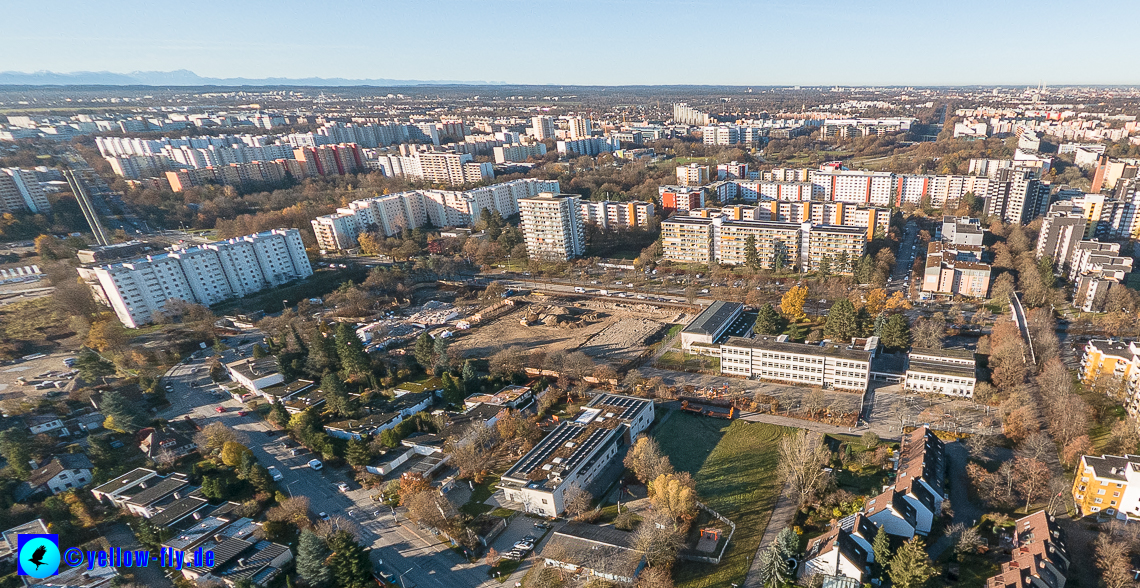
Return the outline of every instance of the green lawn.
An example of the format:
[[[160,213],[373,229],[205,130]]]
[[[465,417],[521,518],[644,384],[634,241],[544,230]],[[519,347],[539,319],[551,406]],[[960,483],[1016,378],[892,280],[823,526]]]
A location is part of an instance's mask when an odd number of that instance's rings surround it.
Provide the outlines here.
[[[492,506],[485,504],[485,501],[491,497],[500,479],[499,475],[492,474],[485,477],[481,483],[475,484],[470,500],[460,507],[460,511],[473,517],[492,510]]]
[[[776,442],[790,429],[761,423],[731,422],[684,413],[673,415],[654,435],[663,450],[670,458],[675,468],[692,473],[696,481],[698,494],[704,503],[736,523],[737,529],[723,561],[719,566],[689,562],[679,562],[673,576],[679,588],[719,587],[742,583],[768,523],[780,486],[776,478],[777,457]]]

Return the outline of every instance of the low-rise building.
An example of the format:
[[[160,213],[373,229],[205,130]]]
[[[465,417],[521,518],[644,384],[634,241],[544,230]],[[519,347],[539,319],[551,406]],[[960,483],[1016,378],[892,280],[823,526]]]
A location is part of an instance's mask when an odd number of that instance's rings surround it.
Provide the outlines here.
[[[520,505],[522,511],[553,517],[563,513],[565,492],[573,486],[588,490],[597,482],[609,483],[605,475],[616,461],[621,460],[634,438],[651,424],[654,418],[653,402],[649,400],[613,394],[602,394],[592,399],[575,419],[564,421],[502,475],[500,484],[507,501]]]
[[[863,509],[863,514],[872,522],[885,530],[888,534],[908,538],[918,535],[925,536],[931,532],[935,518],[941,514],[941,506],[946,497],[944,488],[946,462],[944,444],[928,427],[922,426],[903,436],[894,483],[877,496],[868,500]]]
[[[874,553],[872,544],[879,528],[861,513],[856,513],[853,517],[834,524],[830,531],[809,541],[797,575],[805,580],[817,575],[841,576],[853,579],[863,583],[870,577],[870,564],[874,562]]]
[[[17,554],[18,544],[18,535],[25,534],[48,534],[48,530],[42,519],[37,519],[9,529],[2,532],[2,540],[0,540],[0,563],[5,563],[14,562]]]
[[[170,463],[197,450],[197,445],[190,434],[175,430],[169,426],[162,429],[145,429],[139,432],[144,437],[139,445],[140,449],[148,459],[161,463]]]
[[[482,403],[514,409],[521,409],[530,404],[534,397],[531,388],[527,386],[521,386],[509,385],[492,394],[473,394],[464,399],[465,408],[470,409]]]
[[[972,398],[976,384],[976,361],[973,351],[961,349],[934,349],[912,348],[907,357],[906,374],[903,388],[907,391],[918,393],[935,393],[967,398]]]
[[[400,424],[404,417],[400,414],[393,411],[368,415],[357,419],[350,419],[328,423],[324,425],[324,431],[335,438],[360,440],[367,436],[377,435],[385,430],[393,428]]]
[[[706,308],[683,329],[681,333],[682,350],[691,351],[694,343],[712,346],[720,339],[733,323],[737,321],[743,314],[744,305],[736,302],[716,301]]]
[[[161,479],[152,485],[145,483],[140,491],[123,501],[122,507],[126,508],[132,515],[149,518],[161,512],[167,505],[181,499],[197,489],[190,485],[188,476],[181,473],[174,473],[169,476]]]
[[[54,456],[46,463],[32,471],[27,480],[16,488],[14,494],[17,501],[22,501],[33,495],[42,494],[55,495],[71,489],[84,487],[91,482],[94,467],[86,455],[80,453],[72,454],[68,453]]]
[[[836,344],[826,341],[819,345],[800,344],[788,341],[786,334],[778,337],[762,336],[750,339],[731,337],[720,346],[721,370],[723,374],[758,379],[829,388],[865,391],[868,385],[873,352],[845,344]]]
[[[96,501],[105,502],[120,508],[130,497],[146,488],[148,484],[152,484],[163,479],[154,470],[143,468],[136,468],[91,490]]]
[[[258,359],[247,358],[226,364],[226,369],[232,379],[251,393],[260,394],[264,389],[284,382],[284,376],[280,371],[275,357],[270,356]]]
[[[577,522],[569,522],[556,530],[539,555],[545,561],[545,565],[560,568],[576,574],[583,574],[626,585],[632,585],[645,565],[644,553],[634,547],[633,534],[610,526],[601,526]]]
[[[1067,552],[1062,531],[1053,516],[1042,510],[1017,520],[1014,524],[1010,560],[1002,563],[1000,572],[986,580],[985,588],[1064,588],[1070,573],[1071,556]]]

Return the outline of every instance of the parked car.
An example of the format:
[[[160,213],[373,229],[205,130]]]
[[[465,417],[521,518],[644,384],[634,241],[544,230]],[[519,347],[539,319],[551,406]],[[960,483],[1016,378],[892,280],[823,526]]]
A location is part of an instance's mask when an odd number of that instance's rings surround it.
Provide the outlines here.
[[[535,522],[534,527],[539,529],[548,530],[552,528],[552,525],[546,522]]]
[[[226,412],[226,408],[222,406],[217,406],[219,407],[215,407],[215,411],[219,413],[224,413]]]
[[[241,410],[242,411],[238,411],[237,415],[240,416],[245,416],[247,415],[247,411]]]
[[[347,493],[350,489],[348,484],[344,482],[340,482],[337,486],[338,490],[343,493]]]
[[[331,520],[331,517],[325,512],[320,512],[318,516],[323,521],[327,521]]]
[[[308,462],[309,467],[314,470],[319,470],[323,468],[323,463],[319,460],[314,458]]]
[[[284,478],[283,474],[274,466],[269,466],[267,469],[268,473],[270,474],[273,481],[279,481]]]

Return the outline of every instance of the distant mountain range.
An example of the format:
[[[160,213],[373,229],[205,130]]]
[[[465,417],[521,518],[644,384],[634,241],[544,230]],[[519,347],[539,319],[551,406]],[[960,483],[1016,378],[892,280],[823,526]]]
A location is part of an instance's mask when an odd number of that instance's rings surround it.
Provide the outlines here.
[[[78,72],[64,73],[41,71],[31,73],[6,71],[0,73],[0,85],[99,85],[122,86],[206,86],[210,85],[225,86],[406,86],[429,85],[501,85],[505,82],[441,80],[354,79],[336,78],[219,78],[202,77],[189,70],[170,71],[138,71],[127,73],[101,72]]]

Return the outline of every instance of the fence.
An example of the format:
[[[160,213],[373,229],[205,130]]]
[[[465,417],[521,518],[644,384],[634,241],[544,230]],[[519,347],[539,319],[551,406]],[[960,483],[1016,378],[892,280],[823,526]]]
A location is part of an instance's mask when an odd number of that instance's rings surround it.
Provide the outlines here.
[[[709,507],[697,501],[696,506],[705,511],[723,523],[729,526],[730,531],[719,553],[715,557],[701,556],[685,552],[681,552],[678,557],[684,560],[716,564],[720,563],[735,532],[736,528],[736,524]]]

